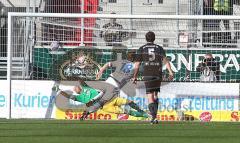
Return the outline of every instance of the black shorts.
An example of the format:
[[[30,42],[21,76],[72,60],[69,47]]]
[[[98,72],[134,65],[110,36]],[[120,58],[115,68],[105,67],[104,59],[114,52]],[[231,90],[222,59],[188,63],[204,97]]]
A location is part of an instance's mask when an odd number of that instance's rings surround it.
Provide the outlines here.
[[[159,92],[160,92],[161,80],[160,78],[152,77],[143,77],[143,79],[146,89],[146,93]]]

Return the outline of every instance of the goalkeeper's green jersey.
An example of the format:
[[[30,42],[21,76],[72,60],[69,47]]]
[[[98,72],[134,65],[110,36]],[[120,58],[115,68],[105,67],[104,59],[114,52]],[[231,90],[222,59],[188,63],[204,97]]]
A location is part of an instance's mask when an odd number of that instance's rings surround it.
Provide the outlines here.
[[[76,95],[76,100],[82,103],[87,103],[92,99],[98,95],[99,93],[96,89],[86,86],[82,86],[82,91],[81,93]]]

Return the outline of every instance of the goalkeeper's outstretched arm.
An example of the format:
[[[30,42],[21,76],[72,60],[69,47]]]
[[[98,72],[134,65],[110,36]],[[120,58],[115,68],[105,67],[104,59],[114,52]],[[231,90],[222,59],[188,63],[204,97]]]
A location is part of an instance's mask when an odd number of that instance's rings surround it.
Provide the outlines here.
[[[58,94],[56,95],[61,95],[69,99],[71,99],[75,101],[76,101],[76,97],[72,95],[68,94],[65,92],[60,90]]]

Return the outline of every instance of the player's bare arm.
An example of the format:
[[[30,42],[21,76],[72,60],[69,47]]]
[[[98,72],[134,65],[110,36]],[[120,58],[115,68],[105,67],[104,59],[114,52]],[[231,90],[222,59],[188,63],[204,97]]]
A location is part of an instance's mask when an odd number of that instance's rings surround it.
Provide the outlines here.
[[[132,78],[134,84],[135,83],[137,82],[137,78],[140,66],[141,62],[135,62],[134,65],[134,69],[133,80]]]
[[[111,66],[111,62],[106,63],[103,67],[101,67],[99,71],[96,75],[96,78],[97,80],[100,79],[103,73],[107,68]]]
[[[174,74],[171,68],[171,66],[168,59],[165,57],[163,59],[163,63],[165,64],[167,69],[169,73],[169,80],[173,80]]]

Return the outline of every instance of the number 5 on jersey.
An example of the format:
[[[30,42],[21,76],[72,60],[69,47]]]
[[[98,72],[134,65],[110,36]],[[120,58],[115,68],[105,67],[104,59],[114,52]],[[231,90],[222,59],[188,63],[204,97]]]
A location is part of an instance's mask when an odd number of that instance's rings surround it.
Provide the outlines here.
[[[149,60],[150,61],[154,61],[155,59],[155,52],[154,48],[148,48],[148,54],[150,55]]]

